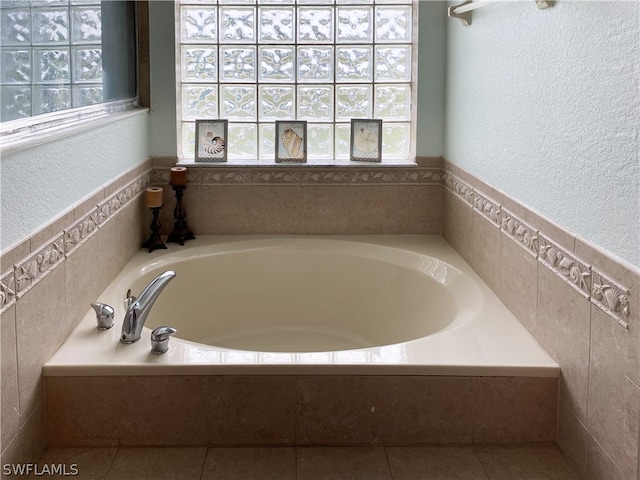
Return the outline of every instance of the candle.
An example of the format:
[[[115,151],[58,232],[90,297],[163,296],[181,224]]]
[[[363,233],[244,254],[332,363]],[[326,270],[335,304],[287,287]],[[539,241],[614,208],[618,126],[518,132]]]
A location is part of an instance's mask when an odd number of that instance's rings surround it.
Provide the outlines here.
[[[186,185],[187,181],[187,171],[186,167],[181,167],[177,166],[171,168],[171,176],[170,185]]]
[[[163,206],[163,189],[160,187],[148,187],[145,192],[145,205],[150,208],[157,208]]]

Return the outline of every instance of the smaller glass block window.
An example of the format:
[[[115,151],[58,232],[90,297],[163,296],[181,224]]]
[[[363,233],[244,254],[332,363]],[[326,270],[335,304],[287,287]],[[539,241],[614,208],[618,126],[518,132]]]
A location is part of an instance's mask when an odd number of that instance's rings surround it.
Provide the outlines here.
[[[228,159],[273,159],[275,151],[275,122],[279,120],[307,120],[308,160],[349,159],[350,123],[353,118],[383,118],[383,158],[407,159],[415,148],[412,120],[415,116],[412,98],[416,49],[413,34],[417,5],[413,0],[176,0],[179,83],[178,129],[180,156],[187,160],[193,157],[195,119],[229,119]],[[16,53],[14,63],[20,60]]]

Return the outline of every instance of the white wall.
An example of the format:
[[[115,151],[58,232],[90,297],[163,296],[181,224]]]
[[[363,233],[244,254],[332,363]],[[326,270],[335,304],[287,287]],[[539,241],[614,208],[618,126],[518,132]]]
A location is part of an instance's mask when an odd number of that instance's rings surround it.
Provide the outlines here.
[[[640,2],[620,2],[600,1],[557,1],[551,9],[537,10],[533,0],[492,4],[474,12],[472,25],[464,28],[458,20],[449,19],[447,41],[447,87],[445,156],[451,161],[593,243],[634,265],[640,266],[640,200],[639,125]]]
[[[125,115],[123,119],[37,146],[2,155],[0,162],[1,197],[0,246],[2,250],[31,233],[90,194],[95,192],[106,183],[149,157],[148,139],[149,135],[149,116],[146,110],[141,110],[136,113]]]

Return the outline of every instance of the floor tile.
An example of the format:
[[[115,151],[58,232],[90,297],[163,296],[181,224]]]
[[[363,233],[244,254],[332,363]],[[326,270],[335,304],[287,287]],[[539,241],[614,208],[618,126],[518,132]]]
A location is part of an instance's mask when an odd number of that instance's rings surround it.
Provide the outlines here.
[[[186,447],[178,448],[120,448],[106,479],[107,480],[200,480],[207,450],[206,447],[190,448]]]
[[[296,466],[295,447],[250,447],[248,448],[210,448],[208,451],[201,480],[296,480]]]
[[[38,472],[27,478],[31,479],[46,478],[51,480],[72,478],[80,480],[104,480],[110,468],[117,453],[117,448],[54,448],[47,450],[38,463]],[[53,475],[45,474],[45,469],[49,469],[46,471],[57,474]]]
[[[471,447],[387,447],[386,451],[392,474],[394,480],[489,480],[477,456]]]
[[[384,447],[300,447],[296,449],[297,461],[297,480],[392,480],[386,456]]]
[[[486,472],[491,480],[580,480],[577,473],[556,446],[512,446],[508,447],[477,447],[475,450]]]

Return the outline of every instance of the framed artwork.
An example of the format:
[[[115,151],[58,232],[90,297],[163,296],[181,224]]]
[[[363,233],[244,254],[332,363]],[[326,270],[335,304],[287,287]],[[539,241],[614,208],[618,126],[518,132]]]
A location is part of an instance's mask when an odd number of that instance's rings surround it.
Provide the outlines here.
[[[276,142],[275,159],[276,163],[287,162],[306,163],[307,157],[307,121],[276,121]]]
[[[382,120],[377,119],[351,119],[350,161],[381,162],[382,152]]]
[[[227,144],[228,120],[196,120],[195,143],[195,162],[227,162]]]

